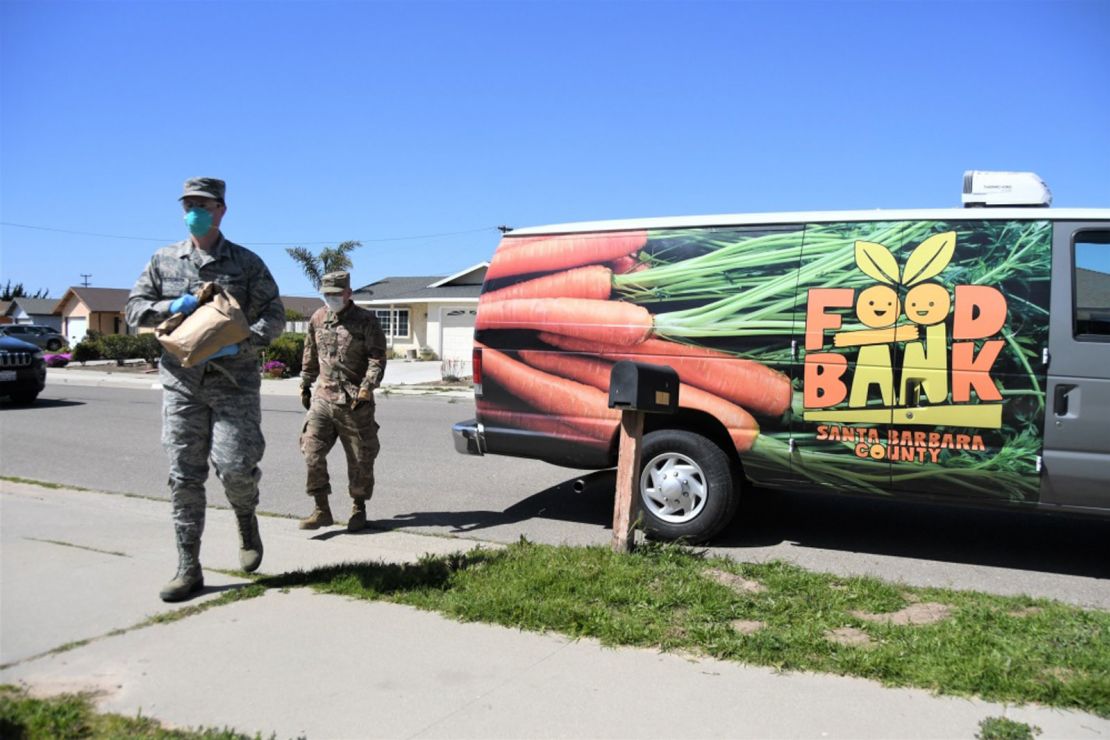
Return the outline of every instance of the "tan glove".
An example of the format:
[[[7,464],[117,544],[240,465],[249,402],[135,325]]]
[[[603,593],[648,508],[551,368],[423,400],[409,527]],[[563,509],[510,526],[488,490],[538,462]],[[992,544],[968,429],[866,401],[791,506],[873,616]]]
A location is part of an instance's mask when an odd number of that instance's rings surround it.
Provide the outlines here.
[[[362,403],[372,399],[372,390],[364,387],[359,390],[356,400],[352,403],[351,408],[353,410],[357,409]]]

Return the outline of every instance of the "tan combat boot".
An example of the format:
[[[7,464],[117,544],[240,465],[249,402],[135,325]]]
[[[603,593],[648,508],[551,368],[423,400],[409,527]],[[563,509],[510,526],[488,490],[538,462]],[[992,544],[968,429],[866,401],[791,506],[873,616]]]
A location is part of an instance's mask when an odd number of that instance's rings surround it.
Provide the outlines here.
[[[312,513],[307,517],[299,521],[299,528],[303,530],[314,530],[324,526],[330,526],[334,524],[334,520],[330,508],[327,495],[318,495],[314,497],[315,501],[315,507]]]
[[[366,503],[365,499],[354,499],[352,511],[347,524],[347,528],[348,532],[354,532],[359,531],[365,528],[367,522],[366,515]]]
[[[254,572],[261,564],[263,553],[263,546],[260,536],[257,518],[253,512],[244,514],[236,512],[240,539],[239,561],[242,569],[247,572]]]
[[[159,595],[164,602],[177,602],[182,601],[201,591],[204,586],[203,576],[199,560],[200,543],[183,543],[178,541],[179,563],[176,576],[162,588]]]

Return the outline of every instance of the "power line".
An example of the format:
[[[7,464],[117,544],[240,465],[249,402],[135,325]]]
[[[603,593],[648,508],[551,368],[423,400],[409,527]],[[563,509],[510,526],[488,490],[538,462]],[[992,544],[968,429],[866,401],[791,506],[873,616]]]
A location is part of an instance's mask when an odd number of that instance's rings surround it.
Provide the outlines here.
[[[106,234],[0,221],[0,225],[12,227],[102,238],[165,243],[172,243],[180,240],[169,238],[156,238]],[[418,235],[377,238],[367,238],[351,240],[367,243],[436,239],[497,230],[498,227],[490,226],[460,231]],[[240,242],[246,246],[312,246],[337,244],[345,240],[315,241],[290,241],[279,242]]]
[[[130,240],[143,241],[172,242],[172,239],[162,239],[105,234],[70,230],[0,221],[0,225],[28,229],[97,237]]]

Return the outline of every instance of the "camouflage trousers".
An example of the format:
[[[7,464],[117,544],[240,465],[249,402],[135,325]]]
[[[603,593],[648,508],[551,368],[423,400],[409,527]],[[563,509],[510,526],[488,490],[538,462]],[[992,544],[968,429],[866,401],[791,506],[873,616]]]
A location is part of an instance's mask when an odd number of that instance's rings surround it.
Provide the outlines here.
[[[221,372],[200,370],[179,378],[163,371],[161,378],[164,387],[162,443],[170,462],[169,480],[175,528],[179,545],[199,543],[204,528],[206,503],[205,486],[211,460],[229,503],[236,513],[253,513],[259,501],[260,461],[266,448],[261,427],[260,397],[257,377],[233,378]]]
[[[380,449],[374,404],[364,402],[352,410],[348,405],[314,397],[304,423],[300,443],[307,467],[306,491],[309,496],[330,495],[331,489],[326,459],[337,439],[341,441],[346,454],[350,497],[367,501],[372,495],[374,487],[374,463]]]

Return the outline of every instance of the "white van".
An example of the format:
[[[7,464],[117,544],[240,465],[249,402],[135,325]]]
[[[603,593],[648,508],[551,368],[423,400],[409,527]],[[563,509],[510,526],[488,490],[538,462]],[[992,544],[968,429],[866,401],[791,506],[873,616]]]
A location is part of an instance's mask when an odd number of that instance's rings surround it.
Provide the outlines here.
[[[474,363],[476,418],[453,427],[459,452],[529,457],[577,468],[603,468],[615,465],[619,413],[607,406],[611,364],[624,359],[673,366],[681,380],[678,414],[646,416],[639,503],[644,529],[655,537],[703,542],[729,523],[748,484],[1108,514],[1110,505],[1110,209],[1051,209],[1048,188],[1032,173],[968,173],[962,209],[733,215],[584,223],[515,230],[504,235],[487,272],[476,320]]]

